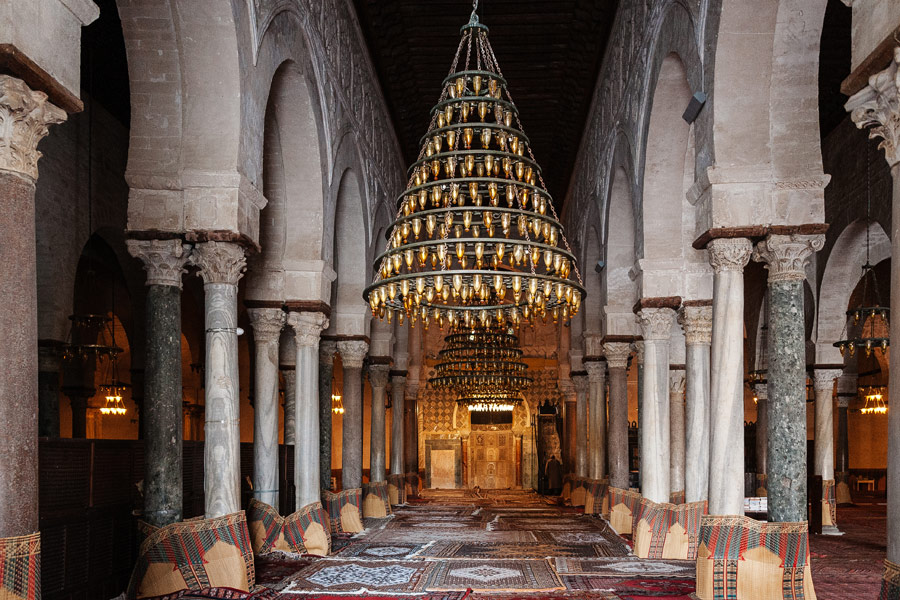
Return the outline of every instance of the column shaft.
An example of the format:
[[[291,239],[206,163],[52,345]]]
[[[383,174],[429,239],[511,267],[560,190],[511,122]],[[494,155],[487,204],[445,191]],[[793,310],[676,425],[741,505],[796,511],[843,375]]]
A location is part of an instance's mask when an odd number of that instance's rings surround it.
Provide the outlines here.
[[[816,399],[815,406],[815,437],[814,460],[814,474],[821,476],[824,481],[835,480],[834,465],[834,420],[833,416],[834,380],[842,374],[840,370],[825,369],[814,371],[814,378]]]
[[[766,475],[767,471],[768,455],[768,389],[766,384],[756,385],[757,389],[757,411],[756,434],[756,442],[755,446],[757,471],[758,475]]]
[[[620,342],[609,342],[604,344],[604,353],[606,357],[609,371],[609,396],[608,455],[610,474],[610,486],[622,489],[629,489],[628,422],[627,365],[631,350],[630,343]]]
[[[641,453],[641,477],[642,495],[653,502],[664,503],[670,501],[670,462],[669,365],[669,340],[674,312],[671,308],[644,308],[637,314],[643,331],[644,361],[642,376],[643,396],[640,419]]]
[[[38,403],[39,407],[39,437],[59,438],[59,405],[60,383],[60,360],[58,344],[52,345],[39,345]]]
[[[888,413],[888,426],[887,487],[887,560],[895,564],[900,564],[900,410],[896,404]],[[892,166],[893,185],[891,243],[893,257],[900,257],[900,162],[895,162]],[[900,293],[891,293],[890,303],[891,314],[896,316],[890,322],[890,335],[892,340],[900,340]],[[900,390],[900,352],[892,351],[889,357],[889,390]],[[900,260],[891,260],[891,290],[900,290]]]
[[[406,376],[399,374],[393,374],[391,378],[392,392],[392,413],[391,436],[390,465],[390,475],[402,475],[404,472],[403,466],[404,446],[404,403],[406,383]]]
[[[686,346],[685,401],[686,432],[685,441],[685,502],[695,502],[708,500],[709,490],[710,422],[710,350],[712,327],[712,301],[686,301],[677,318],[684,329]]]
[[[669,372],[670,384],[670,492],[685,491],[685,371],[675,370]]]
[[[279,340],[281,329],[284,323],[284,312],[279,308],[260,308],[248,310],[255,341],[255,373],[254,444],[253,497],[279,510],[278,450],[279,429],[278,406],[278,372]]]
[[[296,424],[296,375],[295,364],[287,368],[282,365],[281,372],[284,382],[284,396],[283,413],[284,417],[283,430],[283,436],[284,444],[293,446],[295,444]]]
[[[575,474],[579,477],[587,477],[589,472],[588,443],[588,391],[589,383],[586,375],[580,374],[573,374],[572,379],[574,383],[576,391],[576,453]]]
[[[750,257],[752,246],[749,240],[742,238],[712,240],[708,248],[714,275],[710,367],[710,416],[709,513],[715,515],[743,515],[744,482],[743,407],[743,333],[744,291],[743,270]]]
[[[343,403],[344,409],[342,431],[342,488],[346,490],[360,488],[362,484],[363,452],[363,442],[362,365],[368,346],[365,341],[338,341],[338,350],[342,356],[343,374]]]
[[[372,391],[370,444],[370,473],[369,478],[370,482],[381,482],[386,480],[386,414],[385,401],[386,387],[389,375],[389,369],[388,365],[375,364],[369,368],[369,378]]]
[[[606,477],[607,430],[606,383],[606,366],[604,362],[594,361],[585,361],[584,366],[588,373],[589,383],[589,478],[596,480]]]
[[[334,355],[336,351],[335,341],[325,340],[320,343],[319,360],[319,432],[320,454],[320,485],[322,489],[331,489],[332,467],[332,434],[333,430],[332,391],[332,385],[334,365]]]

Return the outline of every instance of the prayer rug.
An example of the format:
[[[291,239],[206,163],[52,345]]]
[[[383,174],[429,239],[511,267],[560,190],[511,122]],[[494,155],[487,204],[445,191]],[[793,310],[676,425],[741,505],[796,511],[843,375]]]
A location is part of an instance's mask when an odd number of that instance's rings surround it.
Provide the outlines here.
[[[631,553],[623,540],[611,528],[607,527],[598,531],[571,531],[567,532],[547,531],[536,531],[535,535],[540,543],[579,544],[587,543],[604,545],[609,549],[605,556],[626,556]]]
[[[409,558],[417,555],[425,546],[424,544],[408,544],[399,540],[395,543],[367,543],[363,542],[351,544],[336,555],[337,558],[357,557],[367,559],[388,559],[393,560]]]
[[[560,575],[589,575],[620,577],[624,575],[630,575],[657,578],[694,578],[696,565],[695,561],[639,559],[635,557],[609,558],[593,558],[587,559],[563,557],[554,558],[555,568]]]
[[[265,586],[271,586],[279,583],[284,579],[317,560],[317,558],[299,556],[295,554],[290,554],[279,552],[275,552],[262,556],[256,557],[255,565],[256,571],[256,580],[257,584]]]
[[[607,548],[599,544],[550,544],[544,543],[528,544],[514,543],[446,542],[440,541],[426,548],[418,555],[422,557],[446,558],[499,559],[539,559],[549,557],[582,557],[589,558],[607,556]]]
[[[313,591],[341,592],[412,593],[423,592],[426,587],[426,583],[436,564],[431,562],[406,562],[364,561],[360,560],[346,561],[323,559],[305,568],[291,577],[287,585],[283,588],[282,593],[303,593]]]
[[[639,578],[607,577],[591,575],[561,575],[560,578],[568,590],[594,590],[611,591],[622,597],[637,595],[641,597],[673,597],[685,596],[695,591],[695,583],[693,579],[675,579]]]
[[[561,531],[580,531],[590,528],[594,525],[591,521],[583,519],[559,517],[554,518],[540,517],[501,517],[499,522],[495,529],[508,530]]]
[[[468,529],[464,530],[442,529],[423,529],[411,528],[406,530],[388,529],[369,533],[365,535],[365,541],[372,542],[394,542],[400,534],[405,543],[426,543],[437,540],[448,541],[470,541],[500,543],[532,543],[538,540],[531,531],[489,531]]]
[[[564,586],[545,560],[447,560],[437,563],[427,584],[427,589],[431,591],[471,589],[477,591],[509,591],[514,592],[552,590],[563,590]]]
[[[250,596],[246,600],[357,600],[363,597],[375,598],[379,600],[410,600],[414,598],[418,600],[466,600],[470,595],[470,591],[453,591],[430,593],[419,593],[412,595],[385,595],[381,594],[364,596],[344,594],[325,594],[297,593],[291,592],[283,593],[267,591],[257,595]]]

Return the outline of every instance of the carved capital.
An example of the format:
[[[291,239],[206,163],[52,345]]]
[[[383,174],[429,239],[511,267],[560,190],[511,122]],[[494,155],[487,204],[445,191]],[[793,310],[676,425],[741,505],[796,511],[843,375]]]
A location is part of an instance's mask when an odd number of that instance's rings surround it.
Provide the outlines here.
[[[712,321],[712,306],[683,306],[679,311],[677,320],[684,330],[686,345],[711,345]]]
[[[335,341],[331,340],[322,340],[319,345],[319,358],[320,364],[325,363],[333,366],[334,356],[337,352],[337,345]]]
[[[767,401],[768,397],[768,386],[764,383],[759,384],[755,384],[754,387],[755,394],[759,402]]]
[[[716,274],[729,271],[742,272],[748,263],[753,249],[751,241],[746,238],[718,238],[711,241],[707,247],[710,262]]]
[[[392,386],[396,386],[405,387],[408,378],[404,375],[395,375],[390,376]]]
[[[0,170],[13,172],[27,177],[34,181],[38,179],[37,163],[42,154],[37,149],[38,143],[48,134],[49,125],[65,122],[67,116],[65,111],[49,102],[43,92],[31,90],[24,81],[7,75],[0,75]]]
[[[670,339],[673,320],[675,312],[672,308],[643,308],[637,313],[636,320],[641,326],[643,340],[646,341],[654,340],[659,341],[666,341]]]
[[[606,377],[606,364],[601,361],[590,361],[583,364],[584,368],[588,375],[588,380],[591,382],[604,382]]]
[[[631,344],[626,342],[608,342],[603,344],[603,348],[604,354],[607,360],[608,367],[611,369],[616,368],[626,368],[632,351]]]
[[[632,344],[635,354],[635,360],[637,361],[638,365],[642,365],[644,361],[644,350],[645,350],[643,341],[637,341]]]
[[[287,322],[293,329],[295,333],[295,341],[298,347],[317,347],[319,344],[319,339],[322,331],[328,327],[329,321],[327,317],[322,313],[316,312],[290,312],[287,317]]]
[[[834,386],[835,380],[843,374],[843,371],[839,369],[814,369],[813,382],[814,388],[817,394],[820,392],[831,394],[834,390]]]
[[[838,396],[837,401],[837,407],[840,408],[845,408],[845,409],[849,407],[849,402],[850,398],[846,396]]]
[[[253,308],[247,310],[253,331],[254,339],[257,343],[275,342],[279,341],[281,331],[285,323],[285,314],[281,309],[275,308]]]
[[[186,267],[191,255],[192,246],[184,243],[178,239],[169,240],[127,240],[126,245],[130,254],[142,261],[146,274],[146,285],[162,285],[182,288],[182,275],[187,272]]]
[[[341,356],[343,366],[351,368],[361,368],[368,351],[369,346],[367,342],[360,340],[342,340],[337,342],[337,349]]]
[[[189,261],[199,269],[199,274],[203,279],[205,284],[224,284],[237,285],[246,268],[246,259],[243,248],[238,243],[209,241],[197,244]]]
[[[369,366],[368,373],[369,381],[372,388],[385,388],[389,379],[390,367],[387,365],[378,364]]]
[[[685,370],[669,370],[669,390],[671,399],[679,400],[683,399],[685,390]]]
[[[898,75],[898,64],[900,64],[900,47],[894,49],[893,59],[888,68],[869,77],[869,85],[851,97],[845,105],[845,109],[851,114],[851,118],[859,129],[870,128],[869,139],[882,138],[879,148],[885,150],[885,158],[892,168],[900,162],[900,153],[897,146],[900,141],[900,75]]]
[[[784,281],[803,281],[806,277],[805,269],[813,253],[821,250],[824,245],[824,235],[770,235],[764,240],[759,242],[753,253],[753,259],[758,262],[765,262],[768,270],[768,283]]]
[[[589,387],[589,379],[587,375],[575,375],[571,377],[575,390],[576,394],[581,395],[587,394]]]

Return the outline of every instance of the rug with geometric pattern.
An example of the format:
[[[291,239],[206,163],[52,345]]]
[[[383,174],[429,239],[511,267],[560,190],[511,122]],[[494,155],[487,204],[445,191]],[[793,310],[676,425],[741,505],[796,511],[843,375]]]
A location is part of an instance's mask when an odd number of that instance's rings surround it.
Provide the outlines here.
[[[463,558],[540,559],[550,557],[583,557],[587,558],[607,556],[608,546],[601,544],[572,544],[520,543],[456,542],[439,541],[425,547],[417,556],[422,557],[447,558]]]
[[[696,561],[678,560],[640,559],[636,557],[598,558],[583,559],[579,558],[559,557],[554,559],[554,565],[559,575],[574,575],[585,574],[612,577],[628,576],[662,578],[679,578],[686,579],[695,577]]]
[[[512,592],[525,591],[545,591],[565,589],[563,585],[546,560],[445,560],[435,563],[436,567],[432,573],[426,586],[429,591],[454,590],[508,591]]]
[[[282,594],[304,593],[312,591],[321,592],[339,592],[412,593],[424,591],[429,577],[437,564],[430,562],[407,561],[401,562],[323,559],[308,566],[289,578],[286,586],[281,589]]]

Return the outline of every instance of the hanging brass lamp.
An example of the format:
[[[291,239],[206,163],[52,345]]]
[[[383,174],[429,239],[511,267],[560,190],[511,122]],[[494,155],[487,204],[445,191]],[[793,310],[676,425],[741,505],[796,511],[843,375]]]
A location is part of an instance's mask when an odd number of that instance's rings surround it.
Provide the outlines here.
[[[399,196],[397,216],[389,231],[387,249],[375,259],[373,282],[363,294],[374,316],[390,320],[445,324],[454,327],[516,326],[539,319],[567,322],[580,308],[585,291],[574,258],[535,159],[488,38],[488,28],[480,23],[474,9],[469,23],[461,27],[461,39],[449,76],[445,79],[417,160],[409,168],[408,188]]]

